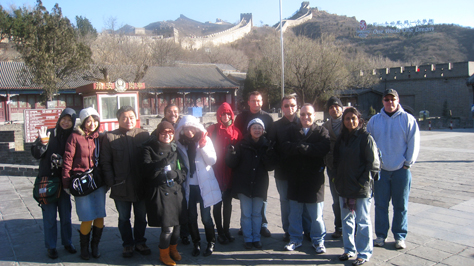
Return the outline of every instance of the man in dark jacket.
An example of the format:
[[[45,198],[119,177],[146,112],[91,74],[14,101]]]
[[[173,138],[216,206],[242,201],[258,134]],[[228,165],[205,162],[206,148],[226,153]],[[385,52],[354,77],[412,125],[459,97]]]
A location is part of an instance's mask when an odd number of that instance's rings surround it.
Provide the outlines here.
[[[117,112],[117,116],[119,124],[119,128],[111,132],[107,132],[103,142],[103,146],[101,150],[100,161],[103,170],[104,180],[107,186],[111,188],[110,197],[114,199],[117,210],[119,214],[119,221],[118,226],[123,242],[123,257],[132,257],[134,249],[144,255],[150,254],[150,250],[146,245],[145,230],[147,225],[145,201],[143,198],[143,185],[142,178],[139,171],[141,148],[142,143],[148,139],[149,133],[145,130],[136,127],[136,117],[135,110],[130,106],[123,106]],[[130,221],[132,205],[135,217],[133,233]]]
[[[277,154],[278,162],[276,166],[274,175],[277,188],[280,198],[280,204],[282,225],[285,235],[282,241],[289,242],[290,240],[290,236],[288,232],[289,224],[289,219],[288,219],[290,210],[288,196],[287,198],[288,180],[293,174],[293,166],[286,163],[279,159],[285,157],[285,150],[282,149],[282,143],[290,140],[290,134],[291,130],[299,125],[300,121],[296,114],[297,110],[298,110],[296,97],[292,95],[285,95],[281,101],[281,106],[283,117],[274,123],[272,131],[268,133],[268,138],[275,143],[274,149]],[[311,220],[307,212],[304,212],[303,217],[303,226],[305,233],[309,236]]]
[[[343,105],[340,99],[334,96],[328,100],[327,105],[328,111],[330,116],[329,120],[322,125],[328,130],[331,143],[331,147],[330,152],[326,155],[324,159],[326,166],[326,171],[328,176],[333,203],[332,207],[334,215],[334,219],[335,231],[332,235],[333,238],[339,238],[342,236],[342,232],[341,211],[339,203],[339,196],[335,187],[334,182],[330,182],[335,178],[336,172],[333,165],[333,157],[334,147],[337,139],[341,132],[342,124]]]
[[[262,110],[263,99],[261,93],[257,91],[254,91],[250,93],[248,101],[249,109],[242,112],[238,115],[235,121],[235,125],[241,132],[244,137],[248,133],[247,126],[250,121],[255,118],[258,118],[262,120],[264,124],[265,130],[267,133],[271,131],[273,123],[273,118],[266,112]],[[267,229],[268,223],[266,217],[266,210],[267,202],[265,199],[262,211],[262,222],[261,235],[265,237],[271,237],[271,232]]]
[[[329,152],[330,146],[330,142],[328,132],[324,127],[318,126],[315,122],[315,110],[311,104],[304,104],[300,111],[300,124],[291,131],[290,141],[282,144],[282,148],[286,151],[286,158],[284,158],[287,164],[292,166],[292,178],[288,180],[288,198],[290,202],[289,227],[290,241],[284,248],[290,251],[302,246],[302,216],[304,207],[306,207],[311,218],[311,232],[310,234],[313,246],[318,254],[326,252],[324,244],[324,239],[326,232],[322,214],[323,210],[324,192],[324,165],[323,158]]]

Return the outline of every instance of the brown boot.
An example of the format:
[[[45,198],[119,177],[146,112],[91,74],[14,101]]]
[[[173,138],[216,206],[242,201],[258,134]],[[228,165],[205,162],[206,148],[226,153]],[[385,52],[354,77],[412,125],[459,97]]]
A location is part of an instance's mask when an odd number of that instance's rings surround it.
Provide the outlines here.
[[[165,249],[161,249],[160,247],[160,261],[164,263],[166,265],[171,266],[175,266],[176,264],[176,262],[170,258],[170,249],[169,247]]]
[[[178,251],[177,250],[177,244],[173,245],[170,245],[169,249],[170,251],[170,257],[175,261],[180,261],[182,258]]]

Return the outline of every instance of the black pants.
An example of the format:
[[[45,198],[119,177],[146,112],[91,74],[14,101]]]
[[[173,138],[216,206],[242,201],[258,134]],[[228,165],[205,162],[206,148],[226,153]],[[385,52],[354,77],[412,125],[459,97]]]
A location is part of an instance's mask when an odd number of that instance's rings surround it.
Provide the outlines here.
[[[222,235],[227,232],[229,232],[231,218],[232,208],[232,202],[231,189],[228,189],[222,193],[222,201],[213,206],[213,212],[214,220],[218,234]],[[222,217],[222,213],[223,215],[223,220]]]
[[[173,227],[162,227],[161,230],[159,248],[161,249],[165,249],[169,247],[171,243],[171,245],[176,245],[178,241],[180,233],[180,225],[177,225]]]

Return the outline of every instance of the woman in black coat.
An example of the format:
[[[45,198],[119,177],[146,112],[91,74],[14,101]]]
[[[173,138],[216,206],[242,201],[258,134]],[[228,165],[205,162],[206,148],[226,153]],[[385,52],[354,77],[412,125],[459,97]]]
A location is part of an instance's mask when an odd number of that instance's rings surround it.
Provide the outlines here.
[[[336,171],[336,176],[334,180],[335,186],[340,198],[344,252],[339,258],[342,261],[346,260],[357,255],[357,259],[353,263],[353,265],[362,265],[371,258],[373,252],[372,239],[372,227],[370,213],[372,198],[373,184],[380,168],[380,163],[378,150],[373,138],[362,126],[361,114],[356,108],[350,107],[344,111],[342,118],[343,120],[343,126],[339,137],[335,145],[334,152],[334,164]]]
[[[263,203],[267,198],[267,193],[269,182],[268,171],[274,170],[274,152],[266,138],[263,136],[265,127],[261,119],[255,118],[249,122],[248,127],[249,132],[241,141],[237,143],[236,147],[230,146],[227,152],[225,161],[227,166],[232,168],[232,196],[241,200],[241,225],[245,243],[244,247],[249,250],[253,246],[257,248],[263,248],[260,239],[261,223],[262,221],[261,210]]]
[[[160,244],[160,260],[166,265],[176,265],[175,261],[181,260],[181,256],[177,250],[177,244],[180,233],[180,224],[186,224],[186,202],[182,185],[187,175],[177,151],[177,145],[173,142],[174,136],[174,128],[172,124],[163,120],[152,134],[149,140],[144,144],[143,159],[143,170],[145,186],[145,198],[148,221],[148,225],[154,227],[161,227]]]
[[[64,155],[65,147],[68,137],[72,134],[76,119],[76,112],[70,108],[66,108],[62,112],[54,129],[49,129],[42,127],[39,131],[39,136],[36,140],[31,148],[31,152],[34,158],[40,159],[39,172],[37,179],[48,178],[56,178],[60,184],[62,168],[62,156]],[[47,250],[47,254],[50,258],[55,259],[59,256],[56,249],[57,233],[57,214],[59,211],[61,230],[61,240],[66,250],[70,253],[76,253],[76,250],[71,241],[72,232],[71,217],[71,205],[70,196],[61,187],[59,198],[54,202],[44,202],[39,205],[42,208],[45,243]]]

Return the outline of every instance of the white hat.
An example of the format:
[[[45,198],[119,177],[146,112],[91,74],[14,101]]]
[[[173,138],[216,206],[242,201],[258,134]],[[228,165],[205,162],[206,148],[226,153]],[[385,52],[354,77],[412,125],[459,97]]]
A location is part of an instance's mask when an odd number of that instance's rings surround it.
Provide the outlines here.
[[[92,115],[96,115],[96,116],[100,117],[98,113],[94,108],[90,107],[83,109],[80,112],[79,116],[81,124],[83,123],[85,119]]]
[[[247,131],[249,131],[251,126],[254,124],[257,124],[255,123],[260,124],[263,128],[263,130],[265,130],[265,126],[262,120],[258,118],[255,118],[253,119],[249,122],[247,127]]]

